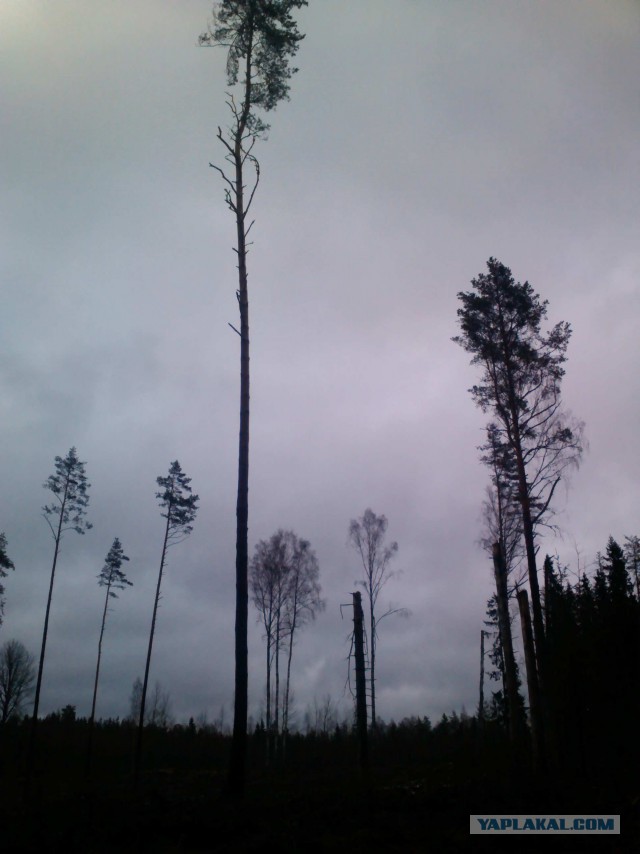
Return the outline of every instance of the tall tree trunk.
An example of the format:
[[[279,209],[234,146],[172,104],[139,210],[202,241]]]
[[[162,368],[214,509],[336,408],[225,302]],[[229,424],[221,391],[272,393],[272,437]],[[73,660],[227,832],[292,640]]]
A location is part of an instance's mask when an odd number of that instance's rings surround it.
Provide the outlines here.
[[[364,654],[364,617],[360,592],[354,592],[353,597],[354,619],[354,645],[356,680],[356,718],[359,746],[359,758],[361,771],[366,777],[369,767],[367,723],[366,685],[366,678]]]
[[[496,585],[496,598],[498,614],[498,619],[506,685],[506,695],[508,714],[508,730],[512,746],[519,751],[522,734],[522,724],[517,683],[517,675],[510,623],[506,571],[500,543],[496,541],[493,545],[493,555],[494,573]]]
[[[61,504],[58,527],[56,532],[54,553],[47,602],[38,671],[34,701],[27,758],[26,793],[28,798],[35,754],[35,745],[41,687],[48,631],[48,627],[55,574],[62,532],[63,519],[66,506],[69,484],[67,479]]]
[[[517,596],[520,613],[529,693],[534,767],[537,771],[544,772],[546,768],[546,762],[542,713],[536,669],[536,665],[528,597],[527,590],[519,590]]]
[[[280,703],[280,685],[279,664],[280,642],[280,604],[276,621],[276,633],[275,656],[275,690],[274,713],[274,733],[277,740],[280,727],[280,719],[279,715]]]
[[[376,634],[376,623],[374,613],[374,608],[372,596],[370,596],[370,624],[371,630],[370,653],[370,675],[371,697],[371,729],[375,732],[377,727],[376,710],[375,677]]]
[[[516,403],[517,397],[512,381],[513,372],[507,361],[509,381],[509,403],[511,422],[510,440],[515,456],[518,481],[518,498],[521,506],[522,520],[529,582],[531,594],[531,605],[533,613],[534,659],[536,663],[536,679],[538,683],[537,690],[542,695],[544,683],[544,626],[537,570],[534,533],[529,495],[529,487],[524,459],[519,417]]]
[[[240,420],[239,433],[236,550],[235,676],[234,719],[228,782],[229,793],[238,798],[244,795],[247,743],[248,696],[248,497],[249,451],[250,378],[249,339],[249,314],[246,237],[243,164],[245,158],[242,143],[250,110],[251,84],[251,63],[253,32],[250,30],[245,73],[245,94],[242,112],[235,131],[234,148],[236,224],[239,287],[237,293],[240,316],[241,361],[240,372]]]
[[[485,631],[481,629],[480,660],[479,700],[478,707],[478,722],[481,732],[484,724],[484,699],[485,651],[484,640],[485,642]]]
[[[272,640],[269,634],[267,638],[266,686],[266,728],[269,733],[271,726],[271,671],[272,649]]]
[[[283,710],[283,730],[285,733],[288,731],[289,713],[290,678],[295,626],[295,621],[291,627],[289,635],[289,641],[287,665],[285,694]]]
[[[96,669],[91,712],[89,722],[89,727],[85,773],[88,778],[91,771],[92,756],[93,738],[98,685],[101,659],[102,645],[107,613],[111,582],[109,581],[107,587],[100,634],[99,638],[97,664]]]
[[[171,502],[167,508],[167,521],[162,551],[152,618],[141,699],[134,763],[134,788],[138,786],[140,772],[141,756],[145,710],[151,656],[157,616],[162,577],[168,543],[171,512]]]

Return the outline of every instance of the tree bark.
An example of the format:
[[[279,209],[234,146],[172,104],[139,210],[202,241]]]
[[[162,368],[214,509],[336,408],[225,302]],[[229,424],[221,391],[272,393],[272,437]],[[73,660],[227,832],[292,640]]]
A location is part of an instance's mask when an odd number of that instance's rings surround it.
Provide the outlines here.
[[[376,716],[375,687],[375,669],[376,625],[373,600],[370,595],[370,622],[371,632],[370,655],[370,675],[371,697],[371,728],[374,733],[377,727]]]
[[[368,748],[367,719],[366,688],[366,679],[364,653],[364,618],[361,601],[361,595],[358,591],[353,596],[354,620],[354,645],[356,680],[356,717],[359,747],[359,753],[360,769],[365,776],[368,772],[369,765]]]
[[[248,49],[245,106],[235,134],[234,160],[235,164],[235,193],[239,287],[237,293],[240,315],[241,362],[240,371],[240,420],[239,433],[236,548],[235,672],[234,721],[228,780],[229,793],[240,798],[244,795],[247,738],[248,697],[248,494],[250,385],[248,280],[246,262],[246,240],[242,140],[249,111],[251,48]]]
[[[517,596],[520,613],[523,642],[524,646],[531,717],[531,725],[534,769],[540,772],[545,772],[546,764],[542,712],[536,668],[536,663],[529,607],[528,595],[526,590],[519,590]]]
[[[500,637],[502,647],[506,687],[506,695],[508,714],[508,730],[511,744],[519,750],[522,734],[522,724],[517,683],[517,674],[514,653],[509,613],[506,571],[500,543],[496,542],[493,546],[493,558]]]
[[[484,666],[485,660],[485,648],[484,644],[485,638],[485,634],[484,630],[481,630],[480,659],[479,701],[478,708],[478,723],[481,732],[484,724],[484,680],[485,670]]]

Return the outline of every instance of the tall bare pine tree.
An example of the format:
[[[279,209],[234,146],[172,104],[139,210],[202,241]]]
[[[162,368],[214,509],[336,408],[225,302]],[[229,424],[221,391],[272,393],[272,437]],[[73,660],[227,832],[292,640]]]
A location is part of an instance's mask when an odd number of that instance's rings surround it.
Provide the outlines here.
[[[245,783],[248,699],[248,490],[249,456],[249,309],[247,263],[247,237],[253,224],[248,218],[259,180],[259,164],[253,152],[256,141],[265,136],[268,126],[257,112],[273,110],[280,101],[288,99],[289,80],[296,69],[288,66],[303,37],[298,31],[291,11],[307,5],[307,0],[221,0],[214,8],[212,25],[199,39],[201,45],[227,47],[227,85],[238,90],[238,97],[229,91],[227,101],[231,114],[231,124],[224,132],[219,126],[217,136],[226,152],[227,170],[210,163],[220,174],[225,184],[225,200],[235,218],[237,235],[238,281],[237,297],[240,317],[240,360],[240,418],[237,501],[236,562],[235,686],[233,736],[229,770],[229,793],[242,797]]]

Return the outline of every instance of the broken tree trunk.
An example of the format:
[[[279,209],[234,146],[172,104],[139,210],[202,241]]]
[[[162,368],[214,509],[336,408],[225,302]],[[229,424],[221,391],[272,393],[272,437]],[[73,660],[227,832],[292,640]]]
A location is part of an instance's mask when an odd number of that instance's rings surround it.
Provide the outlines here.
[[[356,719],[359,747],[359,762],[362,773],[366,775],[368,771],[368,744],[367,721],[366,690],[366,678],[364,648],[364,617],[360,592],[353,592],[354,623],[354,643],[356,686]]]

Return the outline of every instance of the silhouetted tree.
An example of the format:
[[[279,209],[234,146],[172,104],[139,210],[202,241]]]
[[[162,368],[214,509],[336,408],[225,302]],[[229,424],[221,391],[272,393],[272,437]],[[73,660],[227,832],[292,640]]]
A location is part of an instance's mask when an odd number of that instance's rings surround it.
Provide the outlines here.
[[[123,590],[127,586],[132,586],[132,582],[127,579],[125,574],[121,569],[122,563],[130,560],[124,553],[119,539],[115,538],[105,560],[105,564],[98,576],[99,586],[106,588],[104,605],[98,647],[98,652],[91,711],[89,721],[89,730],[87,754],[87,773],[90,769],[92,750],[93,733],[102,649],[102,645],[109,602],[110,598],[117,598],[116,590]]]
[[[6,642],[0,650],[0,722],[4,723],[11,717],[22,713],[25,701],[30,697],[35,676],[34,658],[20,641],[13,639]]]
[[[190,484],[192,480],[183,473],[178,461],[171,462],[167,477],[158,477],[156,481],[161,490],[155,494],[161,506],[167,511],[161,514],[166,521],[158,578],[155,597],[140,705],[134,769],[134,776],[136,784],[139,777],[142,737],[145,718],[145,707],[153,642],[155,631],[162,579],[169,547],[181,542],[191,533],[197,512],[198,495],[193,495]]]
[[[396,613],[408,615],[407,609],[399,608],[391,608],[379,617],[376,613],[376,606],[382,588],[396,573],[389,568],[389,563],[398,551],[397,541],[385,546],[385,539],[388,522],[384,515],[378,516],[368,507],[363,516],[356,520],[351,520],[349,527],[349,542],[361,557],[365,579],[358,582],[365,590],[368,599],[370,635],[369,645],[371,700],[371,725],[374,730],[376,726],[376,697],[375,672],[377,637],[377,625],[385,617]]]
[[[286,586],[286,577],[290,569],[287,557],[287,544],[284,531],[279,530],[267,541],[262,540],[257,543],[250,567],[250,586],[252,600],[264,627],[266,646],[266,728],[267,734],[271,734],[279,703],[279,685],[276,683],[275,702],[272,705],[272,668],[275,662],[277,669],[279,659],[278,655],[281,645],[282,610]],[[275,705],[275,715],[271,715]]]
[[[0,579],[5,578],[7,574],[7,570],[11,570],[15,569],[14,563],[9,558],[6,550],[7,544],[7,539],[5,533],[0,533]],[[0,580],[0,625],[2,624],[5,602],[4,595],[5,589]]]
[[[42,486],[51,492],[54,498],[52,503],[43,507],[44,517],[50,529],[54,542],[54,551],[47,602],[35,693],[28,761],[28,778],[30,777],[33,760],[38,712],[48,631],[49,619],[55,575],[61,541],[65,532],[73,531],[83,536],[92,526],[85,518],[89,501],[89,485],[85,472],[85,463],[79,460],[75,447],[72,447],[64,459],[56,455],[54,472]]]
[[[501,441],[498,426],[492,422],[487,427],[487,442],[481,446],[482,460],[489,468],[491,484],[486,490],[487,496],[482,506],[482,516],[483,526],[481,543],[486,552],[491,555],[494,543],[499,541],[508,579],[519,565],[523,557],[522,520],[517,488],[517,478],[515,471],[514,458],[509,446]]]
[[[288,648],[286,683],[283,706],[282,728],[284,733],[288,732],[289,722],[291,667],[295,633],[316,616],[325,606],[325,602],[321,597],[321,588],[319,582],[319,567],[316,555],[308,541],[298,538],[290,531],[291,537],[291,566],[288,576],[287,593],[285,601],[284,616],[285,635],[287,640]]]
[[[583,574],[575,584],[569,584],[567,571],[549,558],[545,559],[545,612],[547,616],[548,698],[562,763],[584,774],[613,775],[617,779],[623,774],[635,779],[637,762],[640,757],[636,734],[640,708],[640,659],[636,652],[640,647],[640,604],[634,595],[623,551],[613,537],[609,539],[604,555],[598,555],[595,573],[592,579]]]
[[[297,632],[325,606],[320,596],[319,571],[317,559],[308,541],[300,539],[293,532],[280,529],[267,541],[260,541],[256,546],[250,569],[250,584],[252,600],[265,629],[267,659],[266,664],[266,732],[286,730],[288,725],[291,670],[294,641]],[[287,665],[285,689],[281,698],[280,685],[280,651],[287,652]],[[272,669],[275,669],[275,690],[273,698],[271,687]]]
[[[640,601],[640,537],[634,535],[625,537],[624,553],[627,567],[634,582],[636,598]]]
[[[219,171],[226,185],[225,199],[236,220],[238,269],[238,288],[236,292],[240,315],[240,363],[240,419],[237,499],[235,656],[236,664],[233,736],[229,772],[229,790],[236,795],[242,795],[244,790],[246,757],[248,684],[248,489],[249,455],[249,315],[247,261],[247,237],[254,222],[248,222],[248,216],[259,181],[259,165],[253,151],[257,139],[264,136],[269,127],[258,115],[258,110],[271,111],[281,100],[288,99],[289,79],[296,69],[289,66],[289,60],[296,54],[301,38],[291,12],[308,4],[306,0],[221,0],[214,9],[213,26],[200,37],[200,45],[215,45],[227,47],[227,85],[240,87],[240,101],[229,93],[228,100],[232,121],[225,134],[219,126],[217,136],[226,151],[225,158],[233,170],[230,178],[222,168],[209,164]],[[253,170],[253,187],[247,191],[247,173],[250,166]]]
[[[149,693],[145,703],[144,718],[145,726],[151,725],[165,728],[172,722],[170,693],[163,688],[160,682],[156,680],[153,690]],[[130,699],[130,710],[129,719],[138,724],[142,706],[143,683],[139,676],[133,683]]]
[[[547,313],[547,301],[541,301],[528,282],[516,284],[509,269],[491,257],[487,263],[488,273],[471,280],[474,290],[457,294],[463,306],[457,311],[462,334],[452,339],[473,355],[472,363],[482,367],[482,382],[470,390],[478,406],[495,417],[495,430],[498,440],[509,447],[515,468],[531,594],[538,672],[543,671],[544,629],[537,573],[535,536],[537,528],[548,523],[552,499],[558,484],[568,468],[578,464],[582,453],[582,425],[569,417],[561,408],[560,388],[571,330],[567,322],[558,323],[546,336],[541,331],[541,324]]]

